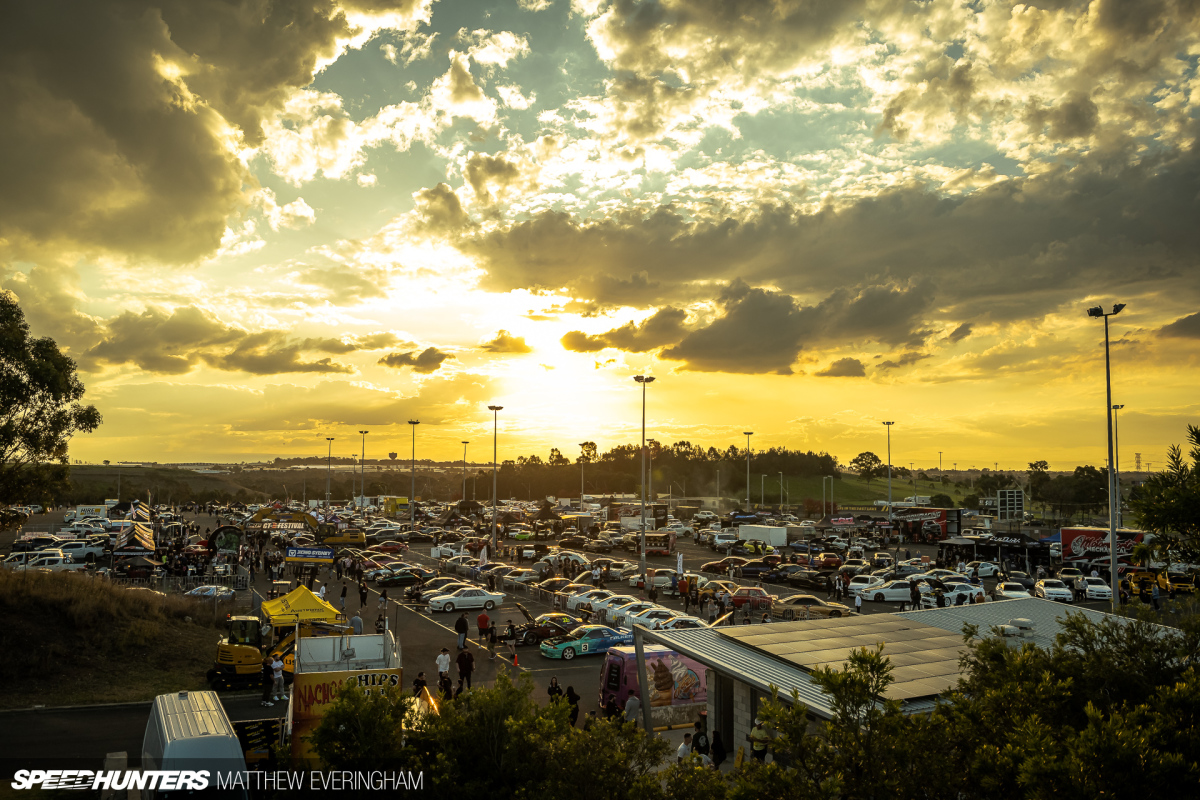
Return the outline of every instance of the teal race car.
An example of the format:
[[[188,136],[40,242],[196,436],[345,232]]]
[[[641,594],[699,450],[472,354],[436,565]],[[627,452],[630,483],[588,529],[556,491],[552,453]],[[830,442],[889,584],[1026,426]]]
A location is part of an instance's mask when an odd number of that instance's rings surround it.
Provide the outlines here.
[[[633,641],[633,633],[624,632],[602,625],[586,625],[578,628],[567,635],[543,640],[540,645],[541,654],[545,657],[569,660],[581,655],[603,654],[613,647],[630,645]]]

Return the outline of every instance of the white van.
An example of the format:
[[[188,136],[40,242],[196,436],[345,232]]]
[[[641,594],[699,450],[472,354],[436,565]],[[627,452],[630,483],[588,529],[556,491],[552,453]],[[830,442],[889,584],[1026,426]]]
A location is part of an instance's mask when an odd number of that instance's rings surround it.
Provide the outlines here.
[[[216,693],[212,691],[184,691],[158,696],[153,702],[144,738],[141,757],[143,770],[207,770],[209,774],[209,790],[214,793],[218,783],[218,773],[224,776],[247,769],[241,744]],[[230,790],[229,796],[247,797],[246,793]],[[230,785],[227,776],[223,784]]]

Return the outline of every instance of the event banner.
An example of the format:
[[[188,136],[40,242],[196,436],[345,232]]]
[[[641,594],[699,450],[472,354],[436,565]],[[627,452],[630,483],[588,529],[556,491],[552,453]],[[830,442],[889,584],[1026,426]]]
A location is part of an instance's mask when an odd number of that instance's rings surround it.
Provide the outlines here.
[[[285,555],[285,561],[292,562],[331,563],[334,561],[335,554],[333,549],[328,547],[287,547]]]

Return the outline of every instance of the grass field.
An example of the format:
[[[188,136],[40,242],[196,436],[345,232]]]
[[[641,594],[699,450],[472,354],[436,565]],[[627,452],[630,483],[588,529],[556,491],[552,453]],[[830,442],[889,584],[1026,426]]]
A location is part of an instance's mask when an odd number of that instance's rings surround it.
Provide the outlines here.
[[[105,581],[68,573],[21,573],[0,570],[0,604],[6,623],[0,637],[0,677],[8,688],[0,700],[0,708],[20,708],[35,705],[66,705],[149,700],[161,693],[202,688],[213,659],[225,608],[215,618],[212,609],[191,599],[113,586]]]
[[[869,485],[854,475],[844,474],[841,478],[833,480],[833,500],[839,505],[870,505],[876,500],[886,500],[888,495],[887,478],[873,480]],[[893,500],[899,500],[915,494],[925,496],[944,492],[959,501],[965,495],[951,485],[934,484],[924,481],[918,481],[915,489],[910,481],[894,478],[892,486]],[[794,505],[801,505],[805,499],[822,500],[821,477],[815,476],[803,478],[785,478],[790,502]],[[767,502],[771,505],[778,496],[778,475],[766,475],[765,483]],[[758,483],[754,482],[752,473],[752,501],[759,503]],[[828,500],[829,484],[827,480],[825,496]]]

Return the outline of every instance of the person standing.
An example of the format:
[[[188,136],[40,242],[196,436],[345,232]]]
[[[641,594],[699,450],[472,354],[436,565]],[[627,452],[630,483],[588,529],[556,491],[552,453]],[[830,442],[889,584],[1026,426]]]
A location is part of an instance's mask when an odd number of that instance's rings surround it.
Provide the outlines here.
[[[461,651],[466,648],[466,639],[469,632],[469,625],[466,612],[462,611],[454,624],[454,629],[457,635],[457,649]]]
[[[1153,608],[1157,611],[1160,610],[1159,600],[1160,598],[1160,591],[1157,581],[1152,585],[1151,596]]]
[[[505,643],[510,653],[515,659],[516,655],[516,633],[515,628],[511,620],[507,620],[503,635]]]
[[[341,587],[340,598],[340,606],[343,613],[346,609],[346,606],[348,590],[348,586],[346,581],[343,581],[343,586]]]
[[[477,627],[479,643],[486,646],[487,641],[488,631],[490,624],[490,619],[485,611],[482,611],[477,617]]]
[[[565,697],[570,706],[570,714],[569,719],[572,727],[576,726],[580,711],[579,703],[582,697],[574,691],[573,686],[567,686]]]
[[[861,591],[855,595],[855,608],[856,612],[861,613],[862,610],[863,600]]]
[[[272,665],[272,659],[269,655],[263,658],[261,673],[262,692],[261,701],[261,705],[265,707],[273,706],[274,704],[271,700],[271,692],[274,681],[274,673]]]
[[[711,757],[714,767],[719,769],[727,755],[726,750],[719,731],[713,731],[711,739]]]
[[[355,635],[361,635],[363,631],[363,622],[358,612],[357,612],[351,617],[350,623]]]
[[[413,692],[415,697],[420,697],[427,686],[427,681],[425,677],[425,673],[421,671],[414,680],[413,685]]]
[[[435,660],[437,670],[439,678],[443,675],[448,673],[450,664],[450,659],[449,650],[443,647]]]
[[[490,656],[489,660],[496,660],[496,650],[498,639],[497,629],[494,620],[489,625],[487,633],[487,644]]]
[[[552,703],[560,700],[563,696],[563,691],[559,684],[556,676],[552,676],[547,691],[549,698]]]
[[[358,591],[360,599],[360,610],[365,607],[368,597],[368,590],[364,582],[359,582]]]
[[[284,668],[284,663],[278,656],[274,656],[271,664],[273,683],[273,700],[277,701],[286,700],[286,695],[283,672]]]
[[[696,721],[694,724],[694,732],[692,740],[692,749],[699,754],[707,756],[710,755],[710,742],[706,731],[702,722]]]
[[[627,723],[633,723],[636,727],[639,723],[638,719],[641,708],[641,704],[640,699],[636,691],[631,691],[624,708],[624,721]]]
[[[693,739],[692,734],[689,733],[684,735],[683,741],[676,750],[677,764],[681,764],[691,753],[693,746]]]
[[[474,669],[474,658],[470,650],[464,647],[457,657],[457,664],[460,681],[465,682],[467,689],[471,689],[471,676]]]
[[[754,726],[749,735],[752,748],[752,757],[761,762],[765,762],[768,747],[770,740],[770,734],[765,730],[763,720],[757,717],[754,722]]]

